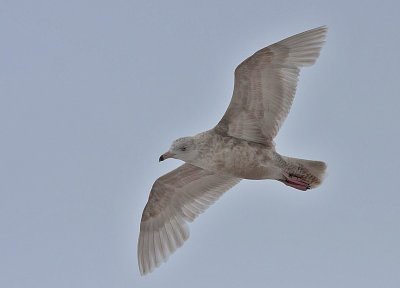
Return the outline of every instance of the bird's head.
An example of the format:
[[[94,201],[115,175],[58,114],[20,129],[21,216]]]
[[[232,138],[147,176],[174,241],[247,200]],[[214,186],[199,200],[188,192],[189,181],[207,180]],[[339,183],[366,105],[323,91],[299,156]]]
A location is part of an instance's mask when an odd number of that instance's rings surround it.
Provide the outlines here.
[[[164,160],[169,158],[173,158],[182,160],[186,162],[189,162],[195,158],[196,158],[197,154],[196,145],[195,140],[191,137],[184,137],[178,139],[173,142],[168,152],[167,152],[160,156],[159,160],[160,162]]]

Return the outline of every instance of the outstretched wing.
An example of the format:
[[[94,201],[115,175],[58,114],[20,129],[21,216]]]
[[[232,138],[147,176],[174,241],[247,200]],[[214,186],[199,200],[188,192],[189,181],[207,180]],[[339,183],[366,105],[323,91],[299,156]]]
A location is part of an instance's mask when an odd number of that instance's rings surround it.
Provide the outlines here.
[[[277,134],[288,114],[295,94],[300,67],[313,65],[318,57],[323,44],[327,30],[325,25],[290,37],[260,50],[241,63],[235,70],[235,79],[233,95],[229,107],[221,120],[215,128],[216,132],[247,140],[264,144],[271,141]]]
[[[166,261],[173,252],[182,245],[189,235],[189,230],[187,222],[192,222],[199,214],[203,212],[221,196],[226,191],[238,183],[241,179],[228,176],[217,175],[210,172],[189,164],[183,164],[183,165],[163,176],[157,179],[153,185],[148,201],[144,209],[140,226],[140,232],[138,244],[138,260],[140,272],[143,275],[152,271],[162,263]]]

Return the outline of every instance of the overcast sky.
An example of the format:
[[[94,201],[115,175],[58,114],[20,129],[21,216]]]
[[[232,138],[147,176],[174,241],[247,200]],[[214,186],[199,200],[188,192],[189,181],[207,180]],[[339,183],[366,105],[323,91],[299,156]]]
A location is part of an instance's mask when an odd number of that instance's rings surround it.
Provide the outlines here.
[[[131,287],[400,287],[400,191],[399,187],[400,107],[399,82],[400,21],[398,1],[81,1],[4,1],[0,8],[0,287]],[[234,69],[244,59],[259,49],[289,36],[325,24],[329,28],[327,41],[316,64],[301,71],[297,94],[290,114],[276,139],[277,151],[287,156],[326,161],[328,165],[328,177],[321,187],[306,193],[301,192],[276,181],[242,181],[190,225],[191,235],[186,244],[151,274],[141,278],[138,270],[136,250],[141,215],[154,180],[182,163],[176,159],[159,163],[158,158],[176,138],[195,134],[213,127],[223,115],[232,95]]]

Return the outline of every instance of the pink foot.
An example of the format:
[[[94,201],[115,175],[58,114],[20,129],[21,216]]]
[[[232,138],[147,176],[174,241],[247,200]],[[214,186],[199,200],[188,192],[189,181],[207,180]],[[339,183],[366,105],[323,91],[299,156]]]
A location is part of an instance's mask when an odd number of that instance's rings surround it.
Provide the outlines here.
[[[284,173],[283,174],[286,179],[284,180],[278,180],[286,185],[294,188],[300,190],[305,191],[309,189],[310,189],[310,185],[305,181],[300,178],[293,176],[288,175],[290,174]]]

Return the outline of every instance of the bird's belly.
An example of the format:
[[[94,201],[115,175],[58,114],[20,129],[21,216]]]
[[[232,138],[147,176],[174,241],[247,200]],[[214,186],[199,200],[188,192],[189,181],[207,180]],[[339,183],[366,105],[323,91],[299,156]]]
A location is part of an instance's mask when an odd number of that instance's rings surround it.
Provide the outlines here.
[[[242,146],[235,146],[230,149],[225,149],[214,155],[213,160],[212,168],[210,169],[217,173],[221,173],[240,178],[257,180],[260,179],[276,179],[281,175],[280,170],[274,163],[272,155],[272,151],[270,151],[263,146],[262,147]]]
[[[277,167],[270,165],[266,165],[249,165],[245,166],[243,165],[225,166],[220,169],[216,170],[220,173],[228,174],[229,175],[240,178],[256,180],[265,179],[275,179],[277,174],[279,175]]]

